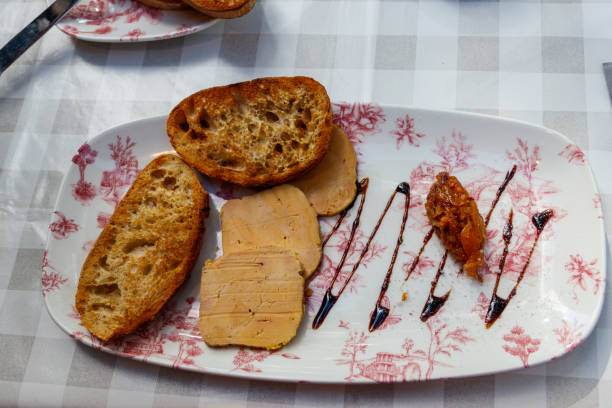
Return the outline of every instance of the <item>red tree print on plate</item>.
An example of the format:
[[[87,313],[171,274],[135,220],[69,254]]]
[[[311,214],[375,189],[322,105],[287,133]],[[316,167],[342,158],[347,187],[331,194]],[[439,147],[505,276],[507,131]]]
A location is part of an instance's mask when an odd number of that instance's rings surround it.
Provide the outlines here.
[[[195,298],[190,297],[185,300],[187,304],[182,308],[178,308],[174,301],[163,308],[154,320],[138,328],[134,334],[127,337],[124,342],[123,353],[133,357],[138,356],[145,360],[154,354],[159,354],[172,361],[172,367],[190,366],[198,367],[192,357],[203,354],[202,345],[199,329],[198,308],[194,306]],[[177,354],[169,355],[164,350],[164,346],[168,343],[174,343],[178,348]]]
[[[90,0],[89,2],[80,4],[74,7],[67,16],[67,20],[72,19],[84,24],[98,26],[102,25],[106,26],[119,21],[129,24],[138,22],[143,18],[154,24],[159,22],[165,13],[161,10],[146,6],[136,1],[130,0]]]
[[[85,171],[87,166],[94,163],[98,152],[94,150],[85,142],[78,150],[77,154],[72,157],[72,162],[78,166],[79,170],[79,180],[71,186],[73,187],[72,193],[73,197],[84,205],[88,205],[91,200],[96,196],[95,186],[91,183],[85,180]]]
[[[583,166],[585,163],[585,156],[579,147],[575,144],[568,144],[562,151],[558,153],[558,155],[567,159],[568,163]]]
[[[412,380],[424,380],[431,379],[436,366],[453,367],[439,359],[444,358],[451,358],[453,353],[462,351],[462,346],[475,340],[468,336],[468,330],[464,328],[449,329],[448,325],[436,317],[425,322],[429,335],[429,343],[427,347],[416,349],[413,339],[406,338],[399,353],[385,352],[378,352],[374,358],[359,359],[359,354],[366,354],[369,336],[366,332],[352,331],[347,323],[343,327],[349,330],[348,336],[340,355],[346,358],[336,359],[336,365],[349,365],[349,375],[344,379],[351,382],[359,378],[365,378],[378,382],[392,382]]]
[[[145,32],[140,29],[137,28],[132,30],[126,34],[122,36],[121,37],[121,41],[138,41],[142,36],[146,34]]]
[[[540,147],[536,145],[530,147],[527,141],[517,137],[517,147],[506,151],[506,156],[517,165],[517,173],[506,189],[506,193],[509,197],[514,211],[515,218],[513,240],[510,249],[510,254],[505,262],[504,274],[518,275],[527,259],[537,232],[530,219],[534,214],[542,209],[542,202],[547,196],[556,194],[559,190],[553,185],[551,180],[540,179],[537,175],[538,166],[541,160]],[[485,266],[483,270],[485,274],[494,275],[498,273],[498,264],[503,248],[503,243],[500,239],[488,240],[485,250]],[[550,239],[554,233],[554,225],[567,214],[565,210],[551,206],[546,207],[553,209],[555,214],[547,227],[540,236],[540,242]],[[537,262],[531,262],[525,276],[531,277],[540,270]],[[501,209],[498,218],[505,219],[507,210]],[[489,227],[497,236],[501,236],[501,230]],[[534,256],[534,261],[538,256]]]
[[[167,303],[153,320],[140,326],[134,333],[110,342],[102,342],[85,330],[76,331],[72,335],[77,339],[89,341],[93,347],[120,353],[131,358],[137,358],[146,361],[153,355],[169,360],[173,367],[187,367],[204,368],[197,365],[193,358],[203,354],[203,343],[200,337],[199,330],[198,308],[194,306],[195,298],[190,297],[185,300],[186,304],[183,308],[177,307],[175,300]],[[166,350],[169,345],[173,345],[179,349],[175,352],[171,353]],[[70,313],[69,317],[80,319],[77,313]]]
[[[418,139],[426,136],[422,133],[415,132],[414,125],[414,120],[407,113],[404,118],[397,118],[396,123],[397,129],[396,129],[390,133],[396,135],[396,146],[398,151],[405,140],[409,145],[416,147],[420,146]]]
[[[105,227],[109,220],[112,214],[104,212],[100,211],[102,212],[99,212],[96,219],[97,221],[97,227],[101,229]]]
[[[411,279],[423,276],[424,272],[431,268],[435,267],[436,263],[429,257],[424,255],[420,255],[419,262],[411,274]],[[403,254],[408,255],[410,260],[405,262],[400,266],[407,276],[408,272],[409,272],[413,262],[417,255],[417,253],[413,251],[403,251]]]
[[[124,145],[121,136],[116,135],[116,143],[107,145],[111,152],[111,158],[115,164],[115,168],[110,171],[104,171],[102,177],[100,184],[100,190],[103,195],[103,200],[110,204],[116,209],[124,193],[136,178],[139,172],[138,165],[138,161],[132,151],[135,144],[128,135]]]
[[[572,297],[577,303],[579,302],[577,290],[587,291],[587,281],[591,281],[593,286],[592,293],[596,296],[604,280],[600,275],[600,271],[595,266],[597,263],[597,258],[589,262],[585,261],[580,254],[570,254],[570,261],[564,265],[565,269],[570,275],[567,281],[572,287]]]
[[[481,291],[478,297],[477,302],[473,308],[472,308],[471,312],[478,314],[479,318],[484,321],[485,318],[487,314],[489,305],[489,299],[485,294],[485,293]]]
[[[357,155],[361,155],[358,146],[364,142],[364,138],[369,135],[381,132],[381,125],[387,120],[381,107],[372,103],[352,103],[342,102],[333,104],[334,111],[333,116],[334,123],[343,129],[356,151]]]
[[[86,252],[89,252],[93,247],[95,243],[95,240],[88,240],[90,241],[86,241],[82,246],[82,250]]]
[[[581,343],[583,339],[583,335],[582,331],[584,326],[576,321],[570,326],[568,322],[563,318],[561,328],[553,329],[553,333],[557,334],[557,342],[564,347],[567,352],[568,352],[574,349]]]
[[[511,355],[519,357],[524,367],[529,367],[528,359],[531,354],[539,350],[541,339],[533,338],[526,333],[523,328],[517,325],[513,327],[509,334],[503,335],[503,340],[507,343],[502,346],[505,351]]]
[[[69,234],[79,231],[79,226],[74,221],[74,219],[68,219],[65,215],[58,211],[54,211],[54,214],[58,216],[59,220],[54,222],[49,225],[49,229],[51,233],[54,238],[60,240],[68,238]]]
[[[600,194],[596,193],[594,199],[593,197],[594,208],[596,209],[600,209],[601,207],[601,199]],[[603,215],[601,215],[601,211],[600,210],[600,215],[598,215],[598,219],[603,219]]]
[[[89,31],[81,30],[73,26],[69,25],[64,25],[59,27],[66,33],[70,35],[87,34],[92,34],[103,35],[108,34],[114,30],[111,26],[102,26],[94,30]]]
[[[467,136],[453,130],[451,137],[451,141],[447,142],[445,135],[440,139],[436,140],[436,147],[433,151],[441,157],[440,165],[449,173],[453,173],[459,170],[466,169],[468,166],[468,161],[476,157],[472,152],[474,146],[471,144],[467,144]]]
[[[234,370],[241,370],[247,372],[262,373],[261,369],[255,366],[255,363],[263,361],[269,357],[279,352],[279,350],[271,351],[255,349],[251,350],[241,347],[235,355],[233,360]],[[296,360],[301,358],[299,356],[289,353],[283,353],[279,355],[286,359]]]
[[[45,250],[43,254],[42,265],[42,277],[41,281],[42,289],[43,296],[52,291],[59,289],[61,285],[65,284],[67,282],[67,278],[65,278],[58,272],[55,269],[48,261],[48,250]]]

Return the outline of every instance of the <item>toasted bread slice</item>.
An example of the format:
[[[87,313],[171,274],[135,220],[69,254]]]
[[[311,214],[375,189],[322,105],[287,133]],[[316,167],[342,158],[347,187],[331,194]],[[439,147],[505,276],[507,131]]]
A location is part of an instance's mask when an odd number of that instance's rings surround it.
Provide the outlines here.
[[[292,179],[314,167],[323,157],[327,149],[332,125],[332,115],[329,99],[324,87],[313,79],[302,77],[258,78],[252,81],[203,90],[186,98],[173,109],[167,121],[167,132],[174,148],[188,163],[206,175],[236,184],[253,187],[279,184]]]
[[[175,9],[184,9],[188,6],[180,0],[136,0],[147,6],[160,9],[166,9],[170,10]]]
[[[255,6],[256,0],[236,0],[222,1],[200,0],[182,0],[187,4],[196,10],[209,16],[216,18],[231,19],[240,17],[246,14]],[[236,7],[230,8],[230,6],[240,4]]]
[[[317,216],[304,194],[297,188],[287,183],[255,194],[238,199],[229,200],[221,209],[221,221],[223,254],[268,246],[276,246],[292,250],[297,256],[304,268],[304,277],[308,278],[316,269],[321,259],[321,243],[319,226]]]
[[[142,170],[110,218],[87,257],[81,271],[75,302],[84,326],[100,339],[106,340],[129,333],[154,316],[187,277],[197,258],[201,245],[208,213],[208,194],[201,186],[193,170],[178,157],[171,155],[163,155],[154,160]]]
[[[226,254],[214,261],[208,261],[202,272],[200,296],[200,329],[203,340],[210,346],[220,346],[237,345],[261,348],[272,350],[277,349],[288,343],[295,336],[303,315],[304,279],[302,275],[303,269],[295,254],[286,249],[271,247]]]
[[[357,164],[356,155],[352,145],[345,133],[334,124],[327,153],[321,162],[311,170],[290,183],[301,189],[319,215],[328,216],[337,214],[347,207],[354,200],[357,190],[356,185],[357,173],[356,168]]]

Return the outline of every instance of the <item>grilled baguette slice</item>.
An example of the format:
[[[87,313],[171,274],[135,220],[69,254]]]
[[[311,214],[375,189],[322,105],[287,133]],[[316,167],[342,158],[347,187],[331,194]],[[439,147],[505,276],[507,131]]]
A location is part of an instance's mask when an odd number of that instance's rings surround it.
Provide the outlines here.
[[[332,127],[331,103],[324,87],[315,80],[305,77],[272,77],[203,90],[186,98],[173,109],[167,121],[167,132],[174,148],[189,164],[208,176],[244,186],[257,187],[279,184],[292,179],[312,168],[323,158],[327,149]]]
[[[246,14],[254,7],[256,0],[226,0],[222,1],[208,0],[183,0],[185,4],[187,4],[196,10],[209,16],[216,18],[231,19],[240,17]]]
[[[193,170],[178,157],[171,155],[163,155],[152,161],[138,176],[107,223],[85,261],[80,276],[75,302],[84,326],[100,339],[107,340],[131,332],[144,322],[153,318],[189,274],[199,254],[208,213],[208,194],[201,186]]]

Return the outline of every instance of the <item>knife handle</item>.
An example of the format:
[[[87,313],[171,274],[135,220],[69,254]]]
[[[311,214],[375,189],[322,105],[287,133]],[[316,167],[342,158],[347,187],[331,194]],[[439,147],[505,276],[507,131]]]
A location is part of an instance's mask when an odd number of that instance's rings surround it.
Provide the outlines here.
[[[72,0],[57,0],[16,35],[0,50],[0,75],[20,56],[44,34],[72,8],[78,1]]]

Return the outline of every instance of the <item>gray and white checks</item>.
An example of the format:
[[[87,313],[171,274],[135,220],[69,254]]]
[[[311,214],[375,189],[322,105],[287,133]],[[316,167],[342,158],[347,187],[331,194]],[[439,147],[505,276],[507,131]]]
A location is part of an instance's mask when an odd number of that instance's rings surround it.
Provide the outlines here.
[[[496,406],[605,407],[612,401],[612,305],[608,298],[595,332],[571,354],[544,365],[505,374],[418,384],[355,386],[329,386],[259,382],[195,374],[131,361],[87,348],[64,334],[49,317],[40,294],[40,266],[58,186],[78,145],[114,124],[166,113],[183,97],[205,87],[263,76],[301,74],[315,77],[327,87],[332,100],[365,101],[430,108],[467,110],[522,119],[564,132],[587,153],[600,189],[608,235],[612,229],[612,112],[600,64],[612,60],[612,3],[606,0],[502,0],[498,1],[408,0],[260,0],[254,10],[243,18],[219,23],[207,30],[188,37],[160,42],[111,45],[79,42],[53,29],[0,78],[0,406],[312,406],[391,406],[447,407]],[[0,42],[5,42],[43,9],[45,0],[1,0]]]

